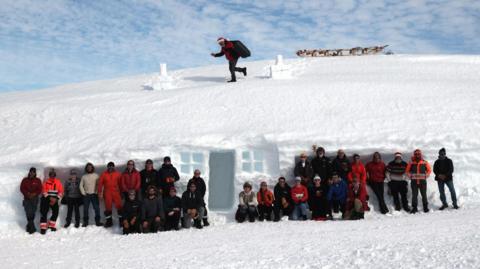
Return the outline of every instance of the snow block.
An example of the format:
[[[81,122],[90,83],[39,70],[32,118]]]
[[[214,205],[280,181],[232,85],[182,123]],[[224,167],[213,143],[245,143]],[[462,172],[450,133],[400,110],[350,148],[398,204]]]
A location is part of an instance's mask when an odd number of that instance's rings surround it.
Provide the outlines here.
[[[144,90],[166,90],[173,89],[175,88],[174,81],[173,77],[169,76],[167,72],[167,67],[166,63],[161,63],[160,66],[160,74],[151,78],[151,80],[147,81],[143,86]]]
[[[285,65],[283,62],[283,56],[281,55],[277,55],[276,61],[275,65],[271,65],[269,69],[270,69],[270,78],[275,79],[288,79],[293,77],[291,68],[289,65]]]

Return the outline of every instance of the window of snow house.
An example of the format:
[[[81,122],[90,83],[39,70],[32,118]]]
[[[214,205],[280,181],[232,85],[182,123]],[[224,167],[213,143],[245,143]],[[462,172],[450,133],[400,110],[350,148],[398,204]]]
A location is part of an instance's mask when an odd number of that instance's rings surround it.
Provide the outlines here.
[[[194,170],[199,169],[203,174],[204,170],[204,156],[202,153],[194,152],[181,152],[180,155],[181,164],[180,165],[180,172],[183,174],[192,175]]]
[[[264,155],[262,151],[254,150],[252,151],[243,151],[242,154],[242,170],[243,172],[254,173],[252,172],[263,173],[264,171]]]

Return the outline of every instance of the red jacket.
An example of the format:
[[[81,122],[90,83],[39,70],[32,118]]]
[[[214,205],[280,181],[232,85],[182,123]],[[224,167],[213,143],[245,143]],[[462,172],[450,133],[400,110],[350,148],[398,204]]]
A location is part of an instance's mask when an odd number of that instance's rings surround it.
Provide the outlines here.
[[[58,178],[48,178],[48,179],[44,181],[42,191],[44,196],[49,196],[53,197],[60,198],[63,196],[64,192],[63,186],[61,182]]]
[[[298,185],[300,186],[295,185],[291,190],[291,196],[292,200],[296,203],[305,202],[308,200],[308,192],[307,188],[303,185]]]
[[[355,199],[359,199],[362,203],[363,207],[364,210],[368,210],[367,195],[366,188],[360,186],[358,191],[356,192],[354,191],[353,184],[350,184],[348,188],[347,196],[346,209],[347,211],[352,209],[353,207],[354,209],[354,203]]]
[[[130,173],[126,170],[122,175],[120,183],[122,193],[123,192],[129,192],[127,191],[132,190],[139,191],[140,189],[141,183],[140,174],[136,169],[132,169],[134,170]]]
[[[384,162],[382,161],[377,162],[371,161],[366,166],[366,170],[368,174],[368,180],[372,182],[384,182],[385,178],[386,166]]]
[[[42,189],[43,189],[41,180],[38,178],[29,178],[27,177],[22,180],[20,187],[20,192],[24,195],[24,199],[30,199],[34,197],[36,197],[42,193]]]
[[[224,54],[228,61],[234,61],[234,60],[239,57],[235,57],[233,49],[234,47],[233,43],[230,41],[225,41],[225,46],[221,48],[221,53]]]
[[[113,171],[111,174],[107,171],[106,171],[101,174],[101,175],[99,179],[98,186],[98,194],[100,195],[106,193],[112,194],[113,193],[120,194],[120,183],[122,175],[117,171]]]
[[[272,206],[273,202],[274,199],[273,194],[270,190],[262,191],[260,188],[260,190],[257,194],[257,201],[259,205],[264,205],[269,207]]]
[[[361,180],[360,181],[361,185],[366,186],[366,170],[363,164],[364,163],[359,162],[358,164],[352,163],[351,167],[351,171],[348,175],[348,179],[349,183],[352,183],[353,181],[354,176]]]

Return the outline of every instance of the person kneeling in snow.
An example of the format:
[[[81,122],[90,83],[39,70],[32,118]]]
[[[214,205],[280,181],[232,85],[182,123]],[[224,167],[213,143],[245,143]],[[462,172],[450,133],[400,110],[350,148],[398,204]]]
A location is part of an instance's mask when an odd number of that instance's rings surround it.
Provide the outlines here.
[[[59,207],[58,200],[62,198],[64,191],[63,186],[58,178],[56,178],[56,173],[53,168],[49,173],[49,177],[43,184],[43,196],[41,200],[40,210],[41,216],[40,222],[41,234],[45,234],[48,227],[52,231],[56,231],[56,222],[58,215],[59,211]],[[47,226],[47,217],[49,209],[52,209],[52,214]]]
[[[318,220],[316,221],[326,220],[328,212],[328,202],[326,197],[328,192],[328,183],[322,184],[321,179],[318,175],[315,175],[313,182],[313,186],[309,189],[309,206],[312,212],[312,220]]]
[[[137,200],[136,191],[131,189],[128,193],[127,198],[124,204],[123,209],[123,224],[122,222],[123,230],[123,234],[137,233],[139,232],[141,212],[142,207],[141,202]]]
[[[183,220],[183,227],[188,228],[192,227],[192,219],[195,227],[202,230],[203,227],[201,222],[203,217],[204,211],[204,206],[203,199],[197,191],[196,183],[191,183],[187,191],[185,191],[182,195]]]
[[[177,193],[175,187],[171,187],[169,191],[169,195],[165,196],[163,201],[164,205],[165,215],[166,219],[165,224],[165,231],[168,231],[174,229],[174,230],[178,230],[179,228],[180,212],[182,206],[181,203],[181,199],[175,194]]]
[[[290,186],[286,183],[286,179],[283,176],[278,179],[278,182],[274,188],[274,221],[276,222],[280,220],[280,212],[284,216],[288,216],[291,214],[292,208],[291,190]]]
[[[301,177],[296,177],[295,180],[295,185],[291,190],[291,197],[294,204],[293,209],[293,211],[291,215],[291,220],[307,220],[307,210],[308,192],[307,188],[303,185],[302,186],[302,181]]]
[[[148,233],[150,232],[155,233],[159,231],[162,227],[162,222],[165,218],[164,213],[163,203],[162,199],[158,197],[158,192],[156,187],[151,185],[147,188],[147,192],[146,197],[143,201],[142,208],[142,229],[143,233]]]
[[[245,76],[247,75],[247,71],[246,67],[242,68],[236,67],[239,57],[235,51],[234,48],[234,44],[226,39],[222,37],[221,37],[217,39],[218,44],[221,46],[221,51],[218,53],[212,53],[210,54],[214,57],[220,57],[224,55],[226,55],[225,56],[229,62],[229,70],[231,74],[231,80],[227,82],[236,82],[236,77],[235,72],[242,72]]]
[[[259,217],[259,221],[263,221],[265,218],[267,221],[271,221],[271,217],[273,206],[272,206],[274,198],[273,193],[269,190],[266,182],[262,181],[261,183],[259,192],[257,194],[258,207]]]
[[[364,188],[362,188],[359,178],[354,178],[352,184],[349,185],[348,190],[348,196],[346,204],[346,208],[345,219],[354,220],[363,219],[364,217],[365,208],[367,203],[366,198],[367,195]]]
[[[345,211],[345,206],[347,191],[347,185],[344,179],[343,181],[335,172],[332,175],[332,179],[330,179],[330,184],[329,190],[327,195],[327,199],[329,202],[329,207],[330,215],[332,215],[331,212],[338,213],[340,208],[340,212],[344,215]]]
[[[257,208],[258,202],[255,194],[252,190],[252,186],[249,182],[245,182],[243,186],[243,191],[239,195],[239,205],[235,217],[236,220],[240,223],[244,222],[247,216],[250,222],[254,222],[257,215]]]

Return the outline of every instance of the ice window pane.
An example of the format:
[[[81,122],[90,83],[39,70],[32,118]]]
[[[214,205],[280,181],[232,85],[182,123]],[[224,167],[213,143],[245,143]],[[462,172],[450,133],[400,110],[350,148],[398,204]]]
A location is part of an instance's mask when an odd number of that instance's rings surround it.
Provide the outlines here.
[[[261,151],[255,151],[253,152],[254,158],[254,160],[257,161],[263,161],[264,159],[263,152]]]
[[[251,163],[249,162],[243,162],[242,165],[242,170],[245,172],[252,172],[252,170]]]
[[[254,169],[256,172],[263,173],[263,162],[255,162],[254,165]]]
[[[190,165],[186,164],[182,164],[181,167],[181,173],[186,174],[191,174]]]
[[[243,161],[250,161],[250,152],[248,151],[243,151],[242,156]]]
[[[180,153],[181,157],[181,161],[182,163],[186,163],[186,164],[190,163],[190,153],[186,152],[182,152]]]
[[[193,153],[192,158],[193,158],[193,162],[196,163],[203,163],[204,161],[203,154],[201,153]]]

